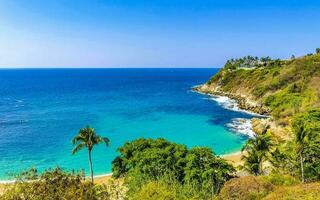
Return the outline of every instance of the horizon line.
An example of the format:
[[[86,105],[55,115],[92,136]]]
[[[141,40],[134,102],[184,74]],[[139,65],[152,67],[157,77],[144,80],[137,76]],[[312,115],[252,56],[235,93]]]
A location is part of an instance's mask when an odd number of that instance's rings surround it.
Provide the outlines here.
[[[0,67],[0,70],[20,69],[58,69],[218,69],[223,67]]]

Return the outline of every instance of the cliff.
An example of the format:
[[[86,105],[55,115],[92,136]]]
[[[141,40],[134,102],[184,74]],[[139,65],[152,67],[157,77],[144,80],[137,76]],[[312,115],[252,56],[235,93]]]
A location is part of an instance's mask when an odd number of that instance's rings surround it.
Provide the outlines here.
[[[258,60],[254,62],[256,66],[250,67],[239,67],[241,62],[245,63],[248,58],[255,59],[252,57],[228,61],[224,67],[207,82],[194,88],[196,91],[209,94],[227,96],[238,101],[240,108],[252,111],[260,114],[272,116],[270,122],[274,127],[282,129],[288,126],[293,116],[299,113],[307,111],[309,109],[320,107],[320,53],[313,55],[309,55],[294,59],[288,60],[270,60],[263,62]]]

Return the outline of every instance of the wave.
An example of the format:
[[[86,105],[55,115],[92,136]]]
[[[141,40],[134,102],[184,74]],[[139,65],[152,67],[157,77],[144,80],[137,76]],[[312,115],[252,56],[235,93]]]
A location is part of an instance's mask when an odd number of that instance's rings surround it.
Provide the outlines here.
[[[251,119],[239,118],[233,118],[231,122],[226,124],[227,127],[232,131],[236,133],[237,133],[248,136],[249,137],[255,137],[255,133],[252,129],[252,126]]]
[[[246,110],[239,108],[238,103],[236,100],[230,98],[225,96],[209,95],[210,97],[209,99],[214,101],[216,102],[222,107],[226,109],[238,112],[240,112],[248,114],[252,116],[261,117],[267,117],[267,116],[259,114]]]

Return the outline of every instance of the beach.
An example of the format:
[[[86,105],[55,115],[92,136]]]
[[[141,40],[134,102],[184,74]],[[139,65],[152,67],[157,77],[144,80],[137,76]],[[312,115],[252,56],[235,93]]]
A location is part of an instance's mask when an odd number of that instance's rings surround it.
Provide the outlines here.
[[[231,164],[235,166],[235,167],[241,165],[242,163],[241,159],[242,153],[240,152],[241,151],[230,154],[222,155],[221,157],[227,161]],[[94,182],[97,184],[104,184],[108,183],[108,181],[112,179],[112,173],[109,173],[105,174],[94,176]],[[2,191],[3,192],[4,187],[8,184],[11,184],[15,182],[13,181],[2,181],[4,182],[0,182],[0,195]]]

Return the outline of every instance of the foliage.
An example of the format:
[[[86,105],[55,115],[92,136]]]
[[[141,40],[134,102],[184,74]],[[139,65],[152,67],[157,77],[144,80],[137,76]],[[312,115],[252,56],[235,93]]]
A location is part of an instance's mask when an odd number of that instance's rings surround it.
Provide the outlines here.
[[[207,196],[209,191],[212,196],[218,192],[222,186],[224,182],[232,178],[232,174],[231,174],[234,170],[232,166],[227,163],[223,159],[216,157],[213,153],[211,149],[207,148],[196,147],[189,150],[189,151],[186,157],[186,166],[184,170],[185,174],[184,181],[186,184],[190,185],[198,191],[203,191],[202,196]]]
[[[301,178],[303,182],[305,178],[308,180],[320,180],[320,109],[314,109],[296,116],[293,123],[293,127],[295,135],[296,151],[298,156],[297,160],[299,160],[300,164]]]
[[[104,137],[102,137],[96,134],[95,129],[90,127],[91,126],[87,126],[87,127],[80,129],[79,134],[74,137],[72,141],[73,145],[75,145],[74,149],[72,150],[72,154],[74,154],[81,150],[81,149],[86,148],[88,149],[88,155],[90,171],[91,179],[92,184],[93,182],[93,172],[92,165],[91,152],[94,146],[99,144],[100,143],[105,143],[107,147],[108,146],[110,141],[108,138]]]
[[[225,68],[229,70],[235,70],[239,68],[245,67],[248,68],[257,66],[259,62],[259,58],[257,57],[249,56],[245,56],[245,57],[237,59],[233,59],[227,60],[226,65],[225,63]],[[264,58],[261,59],[266,62],[272,60],[268,57]],[[267,60],[264,60],[265,59]]]
[[[261,199],[269,193],[274,189],[273,185],[262,178],[260,177],[248,176],[244,176],[246,177],[236,178],[232,179],[227,182],[226,182],[219,195],[219,198],[225,200],[236,200],[234,199],[240,200]]]
[[[177,199],[171,187],[169,187],[169,185],[163,183],[157,182],[150,182],[145,185],[135,194],[134,195],[133,199],[139,200],[143,199],[146,200],[156,200],[154,199],[161,200],[172,200]]]
[[[261,175],[264,173],[263,166],[263,162],[266,161],[269,154],[273,145],[273,143],[271,139],[271,136],[266,132],[267,128],[265,128],[264,132],[255,136],[254,138],[250,138],[244,146],[243,145],[242,151],[243,151],[247,152],[242,156],[242,160],[244,161],[243,169],[244,169],[254,175]]]
[[[308,184],[302,184],[294,186],[286,187],[278,187],[272,192],[263,199],[264,200],[303,200],[314,200],[319,199],[320,193],[320,183],[310,183]]]
[[[231,178],[234,172],[234,168],[222,159],[214,155],[214,153],[208,148],[196,147],[188,150],[185,145],[181,145],[170,142],[163,139],[138,139],[131,142],[127,142],[123,147],[119,148],[120,155],[113,161],[113,175],[116,177],[126,177],[126,183],[128,184],[129,192],[132,196],[139,191],[147,184],[151,182],[157,182],[161,180],[170,186],[179,185],[182,187],[188,187],[191,196],[196,194],[206,198],[213,197],[219,190],[223,183]]]
[[[289,125],[291,119],[295,115],[313,108],[319,107],[320,103],[320,83],[319,79],[320,75],[320,54],[317,54],[309,56],[296,58],[291,60],[273,60],[263,61],[266,59],[259,60],[257,65],[249,70],[240,67],[244,60],[252,60],[253,57],[229,60],[221,70],[206,83],[209,85],[217,86],[221,92],[230,93],[240,96],[246,95],[245,96],[268,108],[269,113],[282,125]]]
[[[298,177],[299,175],[296,159],[297,156],[295,150],[295,145],[290,141],[289,141],[282,144],[277,144],[277,147],[271,153],[271,155],[269,161],[273,167],[272,172],[277,174],[286,174],[290,175],[294,177]]]
[[[184,175],[183,170],[185,166],[185,157],[187,153],[187,149],[185,145],[179,145],[168,141],[163,139],[151,140],[153,139],[145,139],[141,138],[131,142],[127,142],[121,147],[117,150],[120,152],[120,156],[116,157],[113,162],[113,168],[112,166],[113,176],[117,178],[125,176],[128,172],[135,171],[135,173],[140,173],[152,180],[156,180],[160,177],[170,172],[170,175],[175,176],[180,181],[182,181]]]
[[[28,199],[37,200],[53,200],[51,199],[60,200],[66,199],[71,200],[84,200],[88,199],[92,200],[109,199],[110,195],[110,191],[106,190],[107,189],[102,186],[93,185],[85,180],[81,173],[69,173],[64,171],[59,168],[55,168],[57,169],[48,170],[41,174],[39,174],[33,170],[31,171],[37,179],[31,180],[29,176],[24,177],[26,173],[21,174],[20,179],[15,183],[7,187],[0,199],[7,200],[24,200]]]
[[[266,181],[271,183],[272,184],[276,186],[288,186],[297,185],[299,182],[299,180],[292,176],[287,174],[272,173],[267,176],[263,177]]]

